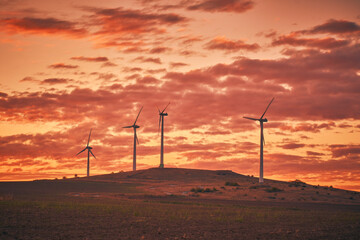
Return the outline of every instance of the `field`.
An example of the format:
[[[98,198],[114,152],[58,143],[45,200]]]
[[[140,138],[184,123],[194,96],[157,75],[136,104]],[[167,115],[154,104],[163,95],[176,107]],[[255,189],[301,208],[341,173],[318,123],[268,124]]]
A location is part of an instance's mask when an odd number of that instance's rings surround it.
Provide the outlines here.
[[[6,183],[0,183],[0,239],[360,239],[360,198],[359,193],[325,187],[307,185],[299,181],[290,183],[267,180],[263,185],[254,183],[256,179],[226,171],[209,171],[173,169],[151,170],[72,179]]]

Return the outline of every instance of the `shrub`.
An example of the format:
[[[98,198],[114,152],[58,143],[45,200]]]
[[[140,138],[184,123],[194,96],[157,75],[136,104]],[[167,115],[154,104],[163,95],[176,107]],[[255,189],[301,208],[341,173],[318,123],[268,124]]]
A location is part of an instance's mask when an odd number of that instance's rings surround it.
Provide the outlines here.
[[[204,188],[206,189],[198,187],[197,188],[193,188],[192,187],[191,192],[198,193],[206,193],[218,191],[214,186],[211,190],[211,188]]]
[[[270,193],[275,192],[280,192],[284,190],[275,187],[271,187],[273,188],[267,189],[265,191]]]
[[[236,182],[227,182],[226,181],[225,186],[238,186],[240,185]]]
[[[291,181],[289,184],[289,187],[295,186],[296,187],[302,186],[303,188],[306,184],[306,183],[300,180],[296,179],[295,181]]]

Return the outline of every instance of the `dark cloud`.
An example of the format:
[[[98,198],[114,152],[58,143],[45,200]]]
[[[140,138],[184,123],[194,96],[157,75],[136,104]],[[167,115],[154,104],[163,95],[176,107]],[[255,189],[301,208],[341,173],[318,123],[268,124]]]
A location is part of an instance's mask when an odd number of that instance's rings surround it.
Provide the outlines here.
[[[58,69],[74,69],[79,67],[78,65],[74,65],[62,63],[56,63],[58,64],[53,64],[48,66],[49,68]]]
[[[0,21],[5,25],[5,30],[12,31],[10,32],[20,33],[24,32],[38,34],[64,34],[76,37],[82,37],[87,35],[87,31],[83,28],[77,27],[78,23],[69,21],[61,20],[54,18],[41,18],[25,17],[20,19],[14,18],[7,18]]]
[[[198,10],[210,12],[231,12],[242,13],[251,9],[255,6],[253,1],[245,0],[202,0],[200,1],[191,2],[191,3],[192,4],[187,7],[188,10]]]
[[[360,27],[357,23],[348,21],[346,20],[341,20],[331,19],[326,22],[326,23],[313,27],[312,29],[303,31],[303,33],[309,33],[314,34],[321,33],[340,34],[355,33],[359,33],[360,31]]]
[[[278,146],[284,149],[296,149],[305,147],[305,144],[293,143],[288,143],[286,144],[285,144]]]
[[[299,38],[295,35],[288,35],[286,36],[281,36],[277,39],[275,39],[272,43],[273,46],[286,45],[297,46],[312,47],[322,49],[331,49],[345,46],[350,44],[350,41],[346,40],[340,40],[332,38]]]
[[[49,79],[45,79],[41,81],[41,84],[55,85],[56,84],[65,84],[70,82],[72,80],[61,78],[47,78]]]
[[[332,156],[335,158],[341,158],[343,157],[348,158],[355,157],[360,164],[360,145],[330,145],[330,151],[332,152]]]
[[[152,54],[158,54],[167,52],[171,50],[171,48],[165,47],[155,47],[157,48],[153,48],[149,50],[149,53]]]
[[[175,68],[182,67],[190,65],[182,62],[170,62],[170,66],[171,68]]]
[[[241,50],[254,51],[258,50],[261,47],[257,44],[247,44],[241,40],[235,41],[230,40],[223,37],[218,37],[214,39],[205,44],[205,48],[208,49],[213,50],[215,49],[220,50],[224,50],[230,52],[236,52]]]
[[[110,60],[106,57],[88,57],[80,56],[78,57],[71,57],[72,60],[86,61],[89,62],[106,62]]]
[[[161,58],[158,58],[144,57],[141,56],[136,58],[132,61],[139,61],[144,63],[147,62],[158,64],[161,64],[162,63],[160,59]]]
[[[131,34],[136,34],[134,35],[149,33],[163,33],[164,30],[158,26],[165,25],[171,25],[183,23],[187,22],[187,19],[177,14],[170,13],[166,14],[151,13],[143,11],[138,10],[134,10],[119,8],[114,9],[91,9],[94,14],[93,17],[94,21],[100,26],[101,30],[96,34],[112,34],[116,33]]]

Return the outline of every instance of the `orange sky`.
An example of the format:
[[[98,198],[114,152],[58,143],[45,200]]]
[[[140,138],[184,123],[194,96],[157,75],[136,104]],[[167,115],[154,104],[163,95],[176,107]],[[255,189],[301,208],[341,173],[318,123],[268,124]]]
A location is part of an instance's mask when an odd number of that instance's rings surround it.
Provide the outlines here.
[[[360,191],[360,44],[360,2],[356,0],[291,1],[287,0],[265,1],[225,0],[172,1],[150,0],[117,1],[53,0],[0,0],[0,181],[42,179],[86,174],[86,154],[74,155],[85,147],[89,130],[93,128],[91,143],[96,159],[91,159],[90,174],[100,174],[132,169],[132,150],[133,134],[131,130],[121,128],[133,123],[139,109],[144,107],[137,123],[140,127],[138,134],[140,144],[137,148],[138,169],[158,167],[160,159],[160,138],[158,134],[158,117],[157,106],[162,109],[170,101],[165,120],[165,166],[208,169],[229,169],[242,174],[259,176],[260,124],[242,118],[243,116],[260,117],[272,97],[276,98],[266,114],[269,122],[265,124],[264,177],[281,180],[300,180],[313,184],[329,185]]]

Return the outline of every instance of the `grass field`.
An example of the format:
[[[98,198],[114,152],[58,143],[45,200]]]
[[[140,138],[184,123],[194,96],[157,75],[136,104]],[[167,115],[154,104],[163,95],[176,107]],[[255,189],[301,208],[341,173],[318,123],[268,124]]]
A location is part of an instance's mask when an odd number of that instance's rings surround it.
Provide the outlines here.
[[[211,193],[201,193],[196,197],[173,195],[151,195],[142,191],[142,185],[138,183],[117,182],[106,182],[68,180],[42,181],[11,183],[0,183],[0,239],[136,239],[359,239],[360,233],[360,204],[340,204],[307,202],[265,201],[251,201],[207,198]]]

